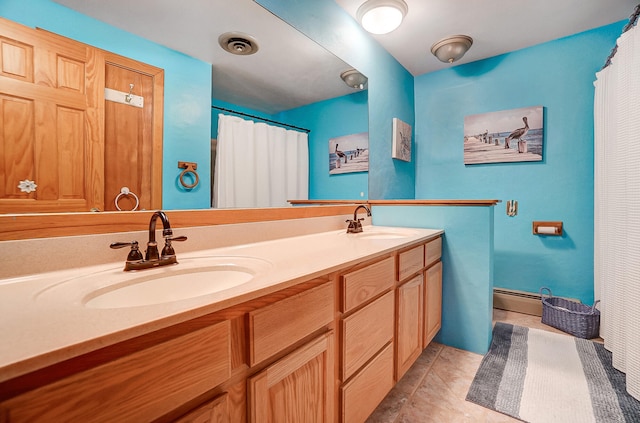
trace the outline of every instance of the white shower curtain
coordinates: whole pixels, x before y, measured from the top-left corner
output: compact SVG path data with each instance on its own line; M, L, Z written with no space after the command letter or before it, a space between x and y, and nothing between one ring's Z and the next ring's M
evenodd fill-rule
M595 298L601 300L601 336L605 342L605 347L613 353L613 366L626 374L627 392L640 401L640 32L637 27L633 27L618 38L618 49L610 65L598 73L595 85L595 151L594 266Z
M213 208L283 207L290 205L286 200L298 199L308 199L308 176L309 172L308 155L308 134L242 119L234 116L219 114L218 133L214 181Z

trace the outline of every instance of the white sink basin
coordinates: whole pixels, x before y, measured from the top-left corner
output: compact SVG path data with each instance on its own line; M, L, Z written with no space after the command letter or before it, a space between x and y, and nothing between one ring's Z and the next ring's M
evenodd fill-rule
M380 228L368 226L363 227L363 232L351 234L350 233L342 232L339 234L355 239L381 240L396 239L402 239L416 235L416 231L408 228Z
M108 309L133 307L168 303L212 294L233 288L251 281L259 273L271 268L271 263L258 258L237 256L213 256L179 259L179 264L132 272L124 272L121 267L69 279L44 290L37 295L37 299L46 300L68 298L88 308Z

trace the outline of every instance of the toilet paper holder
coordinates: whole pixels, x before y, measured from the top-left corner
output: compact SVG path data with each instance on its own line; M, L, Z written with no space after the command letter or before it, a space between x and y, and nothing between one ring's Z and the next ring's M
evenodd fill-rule
M532 230L533 235L540 235L563 236L563 221L533 221Z

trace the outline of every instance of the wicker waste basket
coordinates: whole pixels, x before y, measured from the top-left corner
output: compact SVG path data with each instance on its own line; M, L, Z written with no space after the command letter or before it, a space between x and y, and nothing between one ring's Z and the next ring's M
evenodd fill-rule
M542 300L542 323L558 329L580 338L589 339L599 336L600 316L600 311L596 309L597 301L590 307L583 304L558 297L553 297L551 290L546 287L540 287L540 293ZM548 291L546 298L543 291Z

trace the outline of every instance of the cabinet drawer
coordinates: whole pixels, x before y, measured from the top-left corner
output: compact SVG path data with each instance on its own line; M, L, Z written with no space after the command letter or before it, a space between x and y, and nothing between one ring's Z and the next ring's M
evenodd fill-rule
M393 373L393 344L390 343L366 366L351 380L341 388L342 420L343 423L357 423L365 421L392 388L394 384Z
M8 420L12 422L43 421L88 421L99 422L152 421L230 378L230 323L226 321L171 340L71 376L8 400L2 404L2 408L7 409Z
M425 265L428 266L441 258L442 243L442 239L443 238L439 237L427 243L425 247Z
M372 357L386 344L392 340L394 332L394 295L392 291L383 296L342 321L343 353L341 380L346 380L358 369Z
M250 347L250 365L254 365L274 355L285 348L300 340L333 321L334 315L334 288L331 282L326 283L270 305L249 313Z
M230 423L230 418L228 408L228 394L224 393L213 400L183 416L173 423Z
M424 244L400 253L398 257L398 276L397 280L401 281L410 276L424 267Z
M373 264L366 267L346 274L342 276L342 291L343 295L341 311L347 312L368 301L392 286L394 282L394 258L390 257L379 262Z

